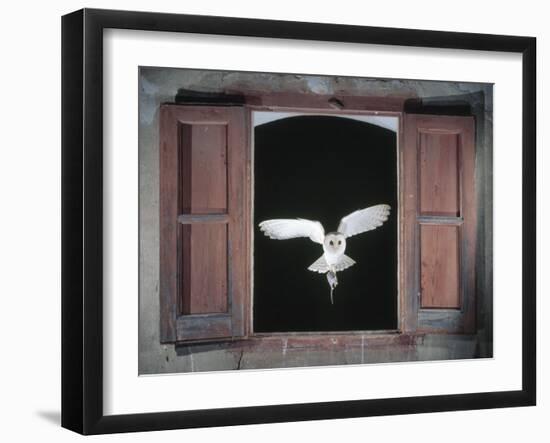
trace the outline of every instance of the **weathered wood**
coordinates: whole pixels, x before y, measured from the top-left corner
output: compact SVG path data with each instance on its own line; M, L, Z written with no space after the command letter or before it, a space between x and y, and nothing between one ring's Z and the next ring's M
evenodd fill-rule
M230 314L218 315L220 314L214 314L210 315L185 315L177 317L177 341L196 341L206 339L212 339L232 337L232 319ZM206 335L205 331L209 333Z
M171 315L167 324L168 315L161 315L161 328L170 332L164 341L209 340L215 338L244 336L246 332L246 320L249 272L246 228L248 221L249 196L246 188L249 184L247 118L242 108L229 107L162 105L161 110L161 139L165 141L164 150L161 149L161 222L161 284L161 311L166 310ZM226 313L227 317L203 316L204 313ZM186 324L191 328L186 336Z
M228 312L227 273L227 226L222 224L215 225L209 224L194 224L181 227L186 228L183 234L183 249L184 253L182 258L183 276L181 280L182 294L182 313L186 315L190 314L217 313Z
M327 334L318 333L272 334L256 334L248 338L246 343L240 341L240 345L248 349L252 348L258 351L264 350L271 351L279 349L285 352L288 350L333 350L365 347L370 349L377 347L406 346L413 345L423 340L423 334L406 334L395 332L385 332L372 333L356 332L358 333L344 332L340 333L336 332L332 332Z
M474 121L472 117L455 117L406 114L404 118L403 150L401 167L406 174L400 176L403 193L403 248L402 263L406 294L405 301L406 307L403 313L405 330L469 333L475 332L475 286L476 210ZM453 306L455 314L438 315L437 310ZM451 230L461 235L457 238L450 234ZM420 298L425 309L420 307Z
M462 229L463 239L462 243L461 266L463 270L461 277L461 281L463 293L464 333L472 333L476 331L476 260L477 238L477 195L475 178L476 164L475 129L474 118L462 120L461 131L462 175L462 205L464 217L464 225Z
M160 107L160 127L159 134L160 138L159 161L160 178L159 191L160 257L159 293L160 299L160 341L164 343L176 341L176 319L178 308L178 232L177 228L178 202L177 198L178 192L178 126L171 109L167 107Z
M227 224L229 221L229 214L181 214L176 218L180 224L192 224L196 223L207 224Z
M180 168L179 175L181 185L179 189L180 199L179 214L194 214L225 213L227 206L227 125L216 123L210 124L209 123L180 123L180 139L179 148Z
M434 225L420 225L420 256L421 308L460 308L460 288L459 279L460 275L459 262L459 230L456 226Z
M435 216L426 216L420 215L416 218L418 222L425 225L446 225L459 226L463 224L464 220L462 217L457 217Z
M420 211L421 215L459 216L460 197L459 192L459 150L457 133L444 133L432 131L423 131L419 133L419 151Z
M420 309L418 313L420 327L418 328L417 332L444 333L461 333L465 332L464 325L464 315L460 310L452 309Z
M417 215L417 196L418 192L417 183L417 151L416 147L418 135L417 128L417 115L404 115L402 119L402 128L403 134L400 145L400 169L399 173L400 181L401 215L400 248L402 249L400 265L401 269L401 304L402 331L408 333L416 331L418 318L418 300L419 296L418 269L418 262Z
M251 219L250 202L250 159L249 155L250 145L250 138L249 114L242 108L231 108L227 114L228 120L228 190L228 212L229 216L228 235L228 257L230 305L230 310L232 317L232 336L245 336L248 331L247 314L251 300L249 283L251 268L249 261L251 251L249 241Z
M402 112L405 101L413 97L412 95L394 96L380 97L382 96L353 96L338 94L333 95L301 94L296 93L274 92L266 90L264 91L247 91L245 96L246 104L255 109L261 110L294 111L298 110L302 111L329 112L333 113L337 111L344 113L371 111L377 115L382 115L385 113L398 113Z
M472 331L475 326L475 295L471 289L475 280L475 256L471 246L475 247L475 219L472 224L472 211L475 218L473 120L469 118L430 116L408 116L406 124L401 126L402 142L400 149L400 185L403 191L400 196L400 278L399 310L401 315L400 328L402 332L430 329L430 321L435 328L436 320L419 307L420 291L420 224L439 226L463 225L459 251L466 251L461 253L458 267L461 271L460 280L463 293L469 296L462 298L461 321L449 321L450 333L460 322L460 331ZM228 241L227 308L232 317L232 335L245 334L250 322L250 233L250 203L249 124L245 111L237 108L224 108L223 111L235 111L240 114L238 125L233 125L227 115L219 110L208 107L194 108L192 114L187 106L186 111L178 121L180 125L226 125L227 132L227 220L220 213L180 214L179 225L186 224L191 227L198 223L227 223ZM431 143L438 139L449 141L447 135L453 134L457 141L458 161L456 181L458 188L457 218L440 212L435 215L430 211L420 215L419 201L420 197L419 160L419 135L422 131L436 134ZM445 179L445 173L425 180L433 187L436 180L440 190ZM323 104L315 101L305 105L324 112ZM284 102L279 95L270 105L281 106ZM430 161L423 165L425 179L427 169L438 162ZM448 200L431 205L438 207L442 206L448 211ZM240 149L232 149L235 140L239 140ZM259 104L259 108L266 105L268 100ZM213 205L209 202L200 208ZM185 218L195 215L199 218ZM174 105L166 107L178 108ZM208 339L206 333L203 338Z

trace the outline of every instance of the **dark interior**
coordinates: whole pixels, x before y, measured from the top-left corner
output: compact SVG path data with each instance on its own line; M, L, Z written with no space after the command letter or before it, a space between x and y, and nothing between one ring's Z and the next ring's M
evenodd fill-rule
M286 118L255 127L254 194L254 332L384 330L397 328L397 169L396 134L392 131L367 123L335 116L302 116ZM258 229L258 222L274 218L304 218L321 221L326 232L335 231L342 217L355 210L381 203L389 204L392 209L389 220L381 227L348 239L345 253L357 262L354 266L337 274L339 283L334 292L334 305L330 301L330 289L325 275L312 272L306 269L323 254L322 246L306 238L283 240L271 240Z

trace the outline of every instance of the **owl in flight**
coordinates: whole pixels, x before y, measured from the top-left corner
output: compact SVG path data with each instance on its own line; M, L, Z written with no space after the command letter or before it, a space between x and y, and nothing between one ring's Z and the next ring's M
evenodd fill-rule
M333 291L338 283L336 273L353 266L356 262L344 254L346 246L346 239L358 234L375 229L380 226L389 218L390 206L384 203L355 211L342 218L336 232L325 233L322 224L318 221L303 219L275 219L263 221L258 225L268 238L280 240L302 237L309 237L313 242L321 244L325 253L307 269L314 272L327 273L327 279L331 289L330 296L333 304Z

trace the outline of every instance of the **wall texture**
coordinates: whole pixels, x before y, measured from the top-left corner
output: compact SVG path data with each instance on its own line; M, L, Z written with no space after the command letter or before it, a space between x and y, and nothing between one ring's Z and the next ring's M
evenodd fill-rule
M140 322L139 337L139 373L146 374L317 365L467 358L492 356L492 85L485 84L311 76L288 74L251 73L154 68L141 68L139 82L139 204L140 208L139 307ZM478 336L438 335L425 335L414 340L398 340L390 346L362 338L350 346L340 346L335 338L334 347L308 348L283 338L274 346L235 347L230 344L210 344L191 347L159 344L159 229L158 112L160 104L172 102L181 88L195 91L225 93L291 92L324 95L335 94L394 98L411 97L421 99L422 103L411 101L409 111L436 109L452 104L466 106L476 120L476 179L479 192L478 201L477 298Z

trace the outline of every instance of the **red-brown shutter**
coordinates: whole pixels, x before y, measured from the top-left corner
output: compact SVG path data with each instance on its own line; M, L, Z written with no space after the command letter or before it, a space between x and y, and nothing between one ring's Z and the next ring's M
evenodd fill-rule
M248 228L248 190L249 170L247 152L247 123L245 109L238 107L163 105L160 111L160 266L161 342L178 342L229 339L244 336L246 332L248 264L247 232Z
M403 173L402 177L404 221L403 239L404 243L404 271L406 298L403 326L406 331L419 330L464 333L475 332L475 271L476 237L475 156L475 134L473 117L461 117L418 115L404 115Z

